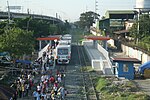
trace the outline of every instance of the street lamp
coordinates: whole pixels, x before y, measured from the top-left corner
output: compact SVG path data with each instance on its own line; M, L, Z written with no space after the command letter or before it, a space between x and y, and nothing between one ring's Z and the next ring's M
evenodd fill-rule
M106 29L104 27L103 32L103 36L106 36Z

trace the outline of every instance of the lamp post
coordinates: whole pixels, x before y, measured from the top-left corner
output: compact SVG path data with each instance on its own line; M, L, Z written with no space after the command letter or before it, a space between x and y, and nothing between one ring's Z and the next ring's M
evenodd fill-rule
M103 32L103 36L106 36L106 29L104 27Z

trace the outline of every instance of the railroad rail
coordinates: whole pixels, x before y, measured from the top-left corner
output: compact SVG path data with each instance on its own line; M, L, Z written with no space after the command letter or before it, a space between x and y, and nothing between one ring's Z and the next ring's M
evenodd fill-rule
M2 99L0 100L5 100L7 98L9 100L12 96L15 91L6 86L2 85L0 85L0 92L4 94L5 96L4 97L0 97Z
M85 94L86 100L99 100L98 96L97 96L95 88L93 83L92 78L89 72L84 72L82 69L82 75L84 87ZM85 56L86 55L83 49L83 46L78 45L78 52L80 64L82 68L87 67L87 60ZM81 57L82 55L82 59Z

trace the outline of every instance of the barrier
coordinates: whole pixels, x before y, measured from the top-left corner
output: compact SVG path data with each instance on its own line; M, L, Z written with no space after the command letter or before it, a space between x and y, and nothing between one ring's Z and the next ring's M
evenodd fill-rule
M113 74L113 69L112 71L113 67L112 69L112 64L109 58L109 54L108 51L107 51L99 44L97 44L97 48L103 55L106 59L106 60L102 62L104 63L107 65L103 65L106 67L103 69L105 74L108 73L106 74L110 73L108 74ZM108 64L106 64L106 63L107 63Z
M49 45L48 43L45 47L38 52L38 58L41 58L43 54L43 52L47 51L47 49Z
M82 43L84 47L88 57L91 62L92 67L94 70L98 70L103 71L104 74L107 75L111 75L113 74L112 65L108 55L108 53L101 45L97 44L96 45L96 49L93 45L93 41L83 41ZM91 49L90 47L91 45Z
M92 41L84 41L83 44L84 47L87 55L89 59L91 62L92 68L95 70L102 70L103 68L102 69L103 65L103 62L101 57L98 57L98 58L93 55L93 54L94 53L89 50L90 48L86 45L91 45L92 47L93 43Z

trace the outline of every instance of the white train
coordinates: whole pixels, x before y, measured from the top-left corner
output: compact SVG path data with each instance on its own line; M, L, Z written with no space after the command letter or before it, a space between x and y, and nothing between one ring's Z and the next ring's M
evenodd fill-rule
M63 36L62 37L60 41L57 42L59 42L57 46L56 45L55 54L55 58L58 64L69 64L71 57L71 36L67 36L69 35L65 36L66 35Z
M67 40L59 40L58 43L59 41L58 45L70 45L70 42Z
M72 36L69 34L65 34L67 35L63 35L61 38L61 40L62 40L69 41L67 42L71 45L72 40Z
M58 64L69 64L71 57L71 49L70 45L57 45L57 46L55 50L55 58Z

